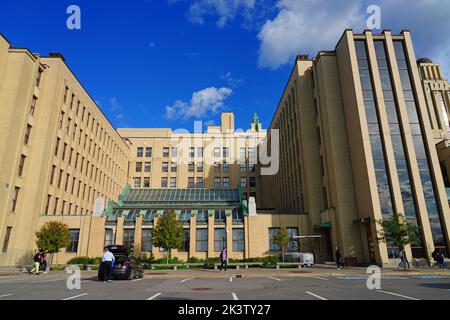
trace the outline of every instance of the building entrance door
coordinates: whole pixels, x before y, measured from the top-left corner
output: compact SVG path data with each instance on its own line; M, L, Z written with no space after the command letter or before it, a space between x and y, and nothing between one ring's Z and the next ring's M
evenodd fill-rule
M371 226L371 222L368 222L364 223L364 229L366 237L367 244L368 246L368 250L370 262L372 264L376 263L375 249L375 245L374 240L372 234Z

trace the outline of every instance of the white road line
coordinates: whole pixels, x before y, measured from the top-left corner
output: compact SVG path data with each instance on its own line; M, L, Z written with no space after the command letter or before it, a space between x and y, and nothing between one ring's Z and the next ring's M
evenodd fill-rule
M183 283L191 280L195 278L192 277L190 278L184 279L179 282L182 283Z
M86 295L89 293L84 293L82 294L81 294L74 296L63 299L61 300L70 300L75 299Z
M319 299L323 300L327 300L327 299L320 296L311 292L307 291L305 291L306 293Z
M323 280L327 281L330 279L319 277L312 277L315 279Z
M239 300L236 294L233 292L232 294L233 300Z
M140 279L135 279L131 280L131 282L135 282L143 280L142 278L138 278Z
M147 299L148 300L152 300L161 295L163 293L159 292L161 293L158 293L154 295Z
M377 290L377 292L379 292L392 295L395 296L401 297L406 299L415 300L420 300L420 299L407 296L399 294L394 293L381 290Z
M269 276L266 278L272 279L278 281L283 281L281 279L270 276Z
M12 294L3 294L5 295L0 295L0 298L8 297L14 295Z

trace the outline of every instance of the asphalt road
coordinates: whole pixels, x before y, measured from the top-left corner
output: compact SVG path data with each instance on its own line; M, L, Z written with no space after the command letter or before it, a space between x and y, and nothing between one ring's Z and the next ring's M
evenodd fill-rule
M37 299L64 300L93 300L97 299L120 300L292 300L444 300L450 300L450 276L384 276L381 281L381 290L369 290L366 285L366 277L353 276L289 277L249 277L237 278L230 274L224 274L219 278L204 278L198 277L184 278L165 278L154 276L147 276L143 279L116 281L108 283L100 282L93 278L82 278L80 289L69 290L66 285L66 277L60 276L55 278L40 276L28 276L12 278L0 279L0 300L33 300Z

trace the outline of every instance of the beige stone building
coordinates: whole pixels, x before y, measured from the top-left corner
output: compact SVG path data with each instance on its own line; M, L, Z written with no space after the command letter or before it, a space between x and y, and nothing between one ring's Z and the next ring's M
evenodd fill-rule
M420 227L421 241L407 248L407 253L415 263L428 263L435 248L446 251L449 245L450 217L447 194L449 165L448 130L449 86L439 66L426 59L416 60L409 30L394 36L391 32L355 34L346 29L334 51L320 51L314 59L299 55L267 132L263 129L255 113L248 129L236 130L233 112L222 112L220 125L203 128L202 123L195 123L193 131L164 128L125 128L115 130L69 69L60 53L42 57L27 50L15 48L0 36L0 189L0 236L1 242L0 266L27 264L34 250L34 231L47 221L57 220L68 224L73 236L71 245L56 256L53 263L63 263L76 256L99 257L105 244L124 244L133 248L135 254L152 254L158 259L166 254L152 245L152 230L166 210L174 210L184 230L184 246L171 254L181 259L216 257L225 245L231 258L239 259L279 254L281 249L272 241L278 229L285 227L291 238L287 251L312 251L319 262L334 260L334 247L339 246L348 264L370 264L389 265L398 252L388 244L378 243L379 219L390 219L394 212L404 213L408 221ZM278 163L274 174L267 173L266 150L271 164Z

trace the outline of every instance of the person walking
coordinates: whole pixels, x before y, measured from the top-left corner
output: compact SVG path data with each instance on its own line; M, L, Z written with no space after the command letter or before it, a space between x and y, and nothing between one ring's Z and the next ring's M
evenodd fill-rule
M104 252L102 258L103 282L111 282L112 274L112 266L115 261L115 257L114 256L109 250L106 246L104 250Z
M44 273L48 273L47 268L47 258L48 254L46 250L42 252L41 257L41 269L43 272Z
M439 268L444 268L444 256L443 254L439 249L436 254L437 266Z
M226 247L224 247L220 254L220 258L221 262L220 270L221 272L223 267L225 272L227 269L227 251Z
M404 248L400 251L400 255L401 261L398 269L403 268L403 270L410 270L410 265L408 260L407 257L405 249Z
M336 250L335 255L337 268L338 270L344 267L344 264L340 261L342 256L340 250L339 246L336 246Z
M35 255L33 258L33 262L34 266L33 267L30 271L30 274L40 275L39 271L41 258L41 250L39 250Z

